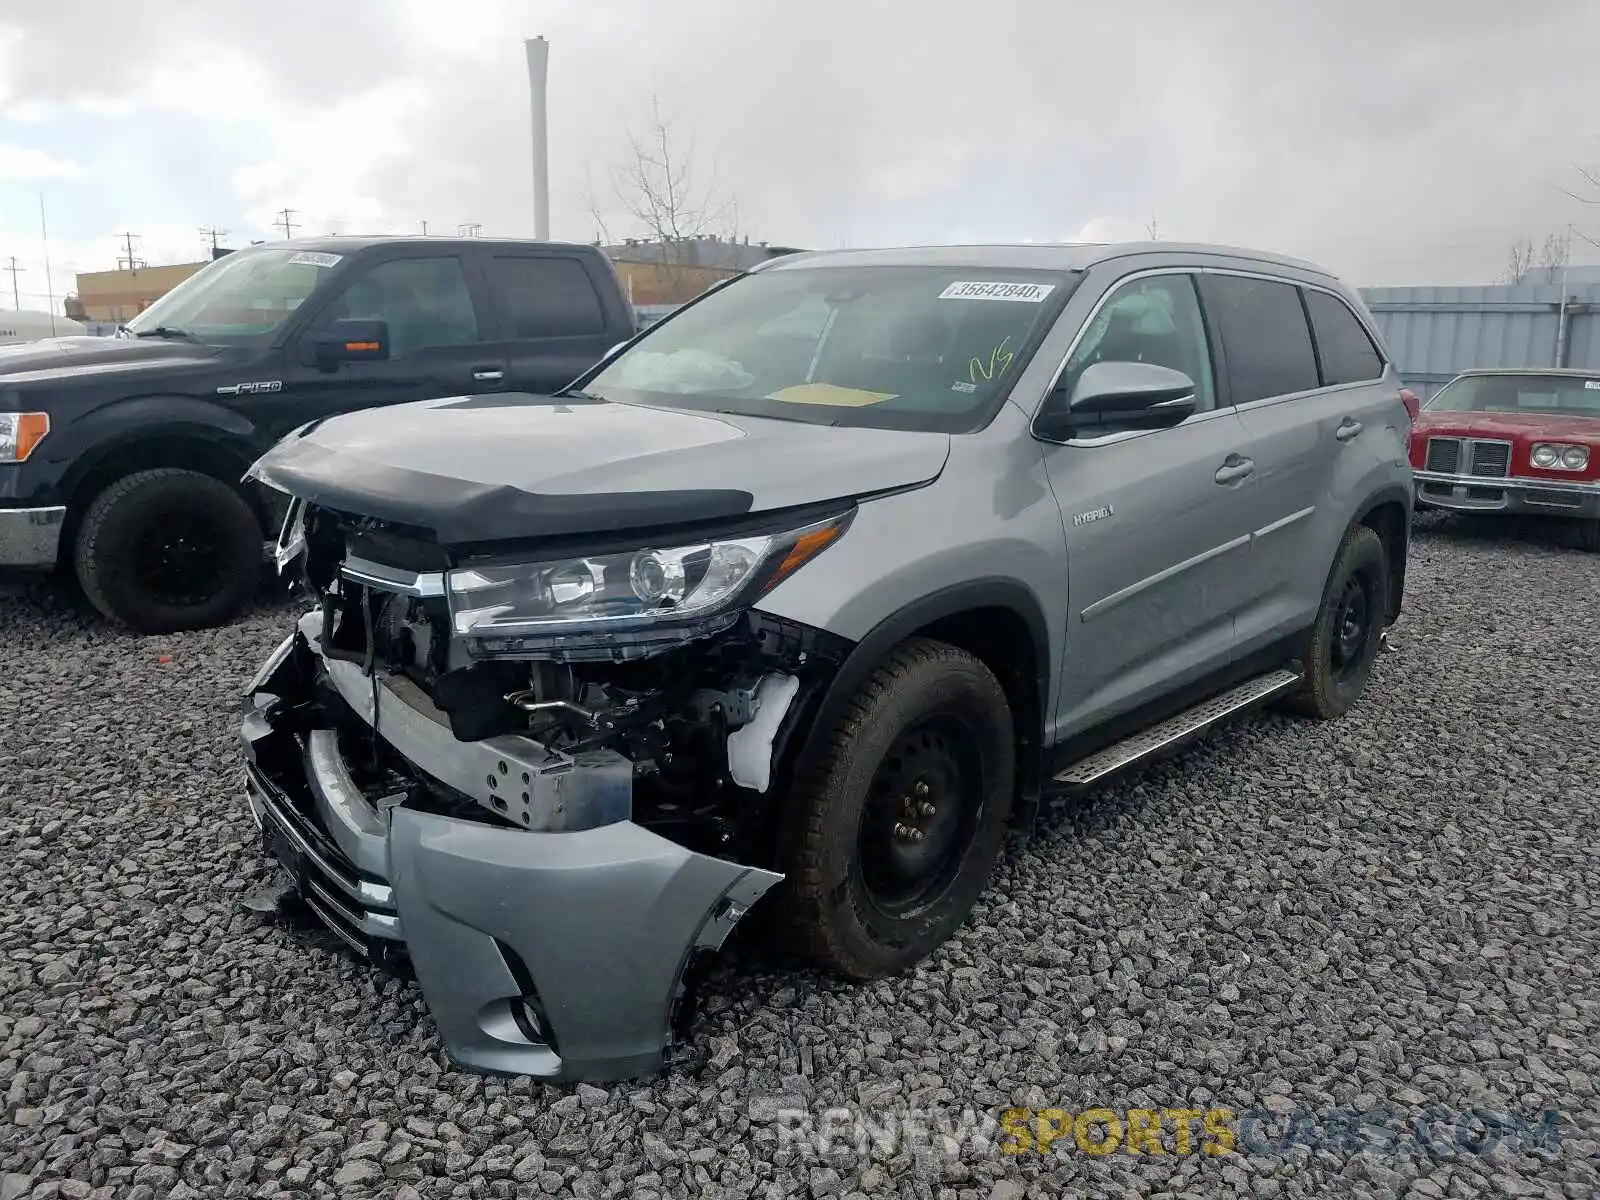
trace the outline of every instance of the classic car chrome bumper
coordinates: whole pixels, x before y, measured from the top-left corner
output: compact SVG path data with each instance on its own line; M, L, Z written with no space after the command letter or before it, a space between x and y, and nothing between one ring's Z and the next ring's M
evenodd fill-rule
M307 907L352 949L374 961L408 958L451 1058L466 1068L560 1080L618 1080L660 1069L688 1013L680 1007L690 964L719 949L736 922L781 876L690 851L631 821L631 774L619 775L610 762L564 762L527 737L458 742L429 700L318 652L318 614L309 614L261 668L248 690L243 728L248 802L269 851L286 867ZM471 798L486 810L478 820L409 807L402 794L372 800L355 783L330 719L285 719L320 687L331 687L368 727L376 711L378 734L417 768L445 782L475 785ZM512 803L494 803L510 785ZM560 821L563 831L537 829Z
M56 565L60 539L66 512L65 507L14 509L0 508L0 568L49 568Z
M1512 477L1463 476L1416 470L1414 474L1418 505L1464 511L1503 512L1582 518L1600 518L1600 483Z

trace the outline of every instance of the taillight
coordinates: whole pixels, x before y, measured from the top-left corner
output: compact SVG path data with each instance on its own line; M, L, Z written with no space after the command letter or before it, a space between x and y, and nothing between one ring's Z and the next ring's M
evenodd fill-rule
M1421 405L1419 397L1409 388L1401 388L1400 397L1413 423L1418 419Z

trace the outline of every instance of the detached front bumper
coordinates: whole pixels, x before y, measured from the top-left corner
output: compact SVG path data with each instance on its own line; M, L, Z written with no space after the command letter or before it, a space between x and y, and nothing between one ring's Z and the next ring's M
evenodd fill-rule
M1600 518L1600 483L1570 482L1550 479L1506 478L1454 475L1418 470L1414 474L1416 485L1416 501L1420 505L1466 512L1497 512L1577 518Z
M47 569L55 566L66 513L64 506L39 508L0 508L0 568L31 569Z
M408 958L452 1061L469 1068L560 1081L625 1079L657 1071L692 1013L691 968L720 948L735 923L781 876L687 850L631 821L631 779L611 762L562 760L523 736L467 744L455 740L444 717L420 693L318 652L319 616L311 613L269 659L249 686L243 727L247 796L268 850L286 866L307 906L352 949L375 961ZM355 784L332 723L302 715L318 687L335 691L353 713L414 765L451 786L472 776L493 812L478 821L409 807L399 795L373 801Z

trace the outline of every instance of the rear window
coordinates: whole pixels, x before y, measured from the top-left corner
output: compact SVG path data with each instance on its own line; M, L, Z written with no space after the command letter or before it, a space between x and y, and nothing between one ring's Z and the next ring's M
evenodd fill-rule
M586 391L609 399L836 425L955 432L981 427L996 408L1081 276L1075 273L896 265L864 267L788 267L753 273L705 296L650 331L584 385Z
M1470 376L1459 377L1435 393L1423 406L1426 411L1524 413L1560 415L1600 416L1600 378L1530 374Z
M1345 302L1325 292L1306 289L1304 294L1315 337L1324 386L1372 381L1382 377L1384 360L1369 334Z
M590 335L605 332L605 318L599 296L583 264L572 258L497 256L491 262L494 285L508 324L507 337L518 340Z
M1316 359L1298 288L1291 284L1255 278L1204 273L1199 280L1207 317L1221 333L1233 403L1240 404L1320 387Z

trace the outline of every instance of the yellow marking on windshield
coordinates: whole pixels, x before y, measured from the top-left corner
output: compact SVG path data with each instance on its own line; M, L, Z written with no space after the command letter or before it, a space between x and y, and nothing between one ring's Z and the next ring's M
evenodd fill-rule
M1014 359L1014 355L1008 347L1009 336L991 351L986 364L981 358L975 357L969 361L969 381L974 384L984 381L989 381L1004 373Z
M841 387L825 383L809 383L784 388L769 394L767 398L787 403L808 404L847 407L862 407L876 404L895 398L896 394Z

